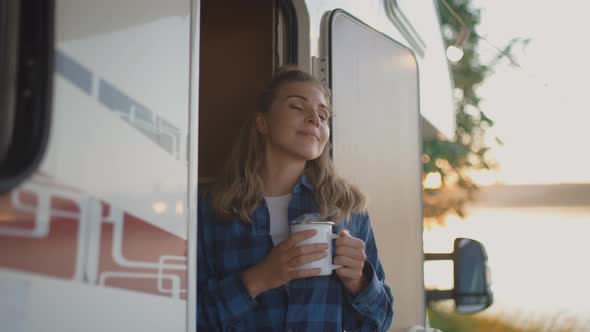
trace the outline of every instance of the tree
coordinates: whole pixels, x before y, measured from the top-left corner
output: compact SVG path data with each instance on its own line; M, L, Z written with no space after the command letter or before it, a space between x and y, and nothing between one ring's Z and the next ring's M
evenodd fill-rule
M496 169L497 165L490 151L491 147L485 144L486 131L495 124L479 105L481 100L476 90L493 71L494 66L502 59L508 59L512 65L519 66L511 54L512 50L516 45L529 43L527 39L514 38L504 47L498 50L497 54L488 64L482 64L478 54L478 44L483 38L476 33L476 29L480 22L480 10L472 6L471 0L440 0L438 5L444 39L447 46L455 44L462 31L469 32L462 43L463 57L455 63L451 63L452 74L455 88L456 116L456 128L454 137L448 139L441 137L425 140L423 144L423 179L434 176L440 179L440 186L432 188L425 187L423 195L424 205L424 215L426 222L434 222L443 223L449 214L455 214L464 218L466 203L474 201L479 187L468 174L471 171ZM496 138L497 144L502 145L500 139Z

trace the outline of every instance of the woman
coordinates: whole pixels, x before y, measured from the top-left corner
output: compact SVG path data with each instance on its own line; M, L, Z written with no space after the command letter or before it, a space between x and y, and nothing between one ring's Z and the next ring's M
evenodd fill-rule
M376 244L365 208L365 197L354 187L336 175L329 154L329 123L331 114L329 89L305 72L289 66L280 71L261 96L261 108L243 128L227 163L223 177L210 195L203 196L199 205L198 276L198 331L383 331L391 325L393 299L388 286L384 282L384 272L378 258ZM334 264L343 266L328 276L318 276L319 269L298 269L301 265L327 257L327 244L295 245L315 235L314 230L289 234L288 222L305 213L320 213L324 220L334 220L339 237L335 240Z

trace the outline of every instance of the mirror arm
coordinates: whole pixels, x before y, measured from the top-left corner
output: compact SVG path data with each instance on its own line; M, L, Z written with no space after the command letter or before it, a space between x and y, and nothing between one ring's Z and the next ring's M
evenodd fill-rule
M455 298L454 297L454 295L453 290L427 290L426 293L426 299L428 303L434 301L446 300Z
M424 260L430 261L435 260L453 260L453 253L425 253L424 256Z
M433 301L437 301L450 299L454 299L454 290L426 290L426 299L428 303ZM452 260L453 260L453 253L424 253L424 260L427 261Z

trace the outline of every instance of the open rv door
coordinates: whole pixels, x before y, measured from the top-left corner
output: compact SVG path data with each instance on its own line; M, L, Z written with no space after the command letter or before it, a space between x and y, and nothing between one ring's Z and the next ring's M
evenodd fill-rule
M378 246L380 258L385 270L386 280L395 298L393 331L405 331L412 326L425 324L423 268L421 172L421 142L418 69L416 60L411 50L341 10L326 13L322 20L322 58L314 61L314 72L328 81L333 93L333 105L334 113L332 135L334 149L333 158L341 174L356 183L369 198L369 210Z
M198 88L198 0L147 1L139 0L56 0L54 13L35 1L0 2L0 37L6 36L7 27L15 26L13 12L20 13L20 39L9 42L0 38L0 68L5 76L8 60L15 62L14 45L27 46L26 33L36 26L35 15L50 14L54 41L42 60L50 61L49 84L41 85L44 75L19 75L19 87L29 79L33 89L24 90L28 100L35 101L45 90L51 95L46 104L30 102L32 106L47 106L52 118L47 127L47 149L31 171L18 173L18 184L2 172L0 202L0 330L20 332L53 331L194 331L196 284L188 281L195 279L196 203L197 94L190 91ZM16 136L24 136L40 126L19 126L18 112L24 113L19 99L7 97L11 91L3 81L0 85L0 105L15 105L11 142L0 134L0 157L2 166L29 152L23 148L12 153ZM30 61L23 64L33 68L44 62ZM31 41L47 39L38 32ZM19 61L30 58L17 55Z

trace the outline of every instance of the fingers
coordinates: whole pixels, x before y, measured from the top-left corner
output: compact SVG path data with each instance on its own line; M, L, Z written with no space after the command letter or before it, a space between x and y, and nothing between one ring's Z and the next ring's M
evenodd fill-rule
M344 229L339 232L339 236L336 240L335 243L337 247L340 246L345 246L358 249L363 249L364 251L365 245L365 244L363 240L351 236L348 230Z
M349 257L356 260L365 261L366 259L366 255L363 249L350 247L348 246L342 246L342 245L336 247L336 256L344 256Z
M314 269L309 269L293 270L291 273L291 279L294 279L305 278L319 275L321 273L321 269L319 268L312 268Z
M292 259L288 262L288 265L294 268L305 264L319 260L324 258L328 255L327 251L323 250L325 251L304 255L298 256Z
M361 270L364 266L364 260L357 260L349 257L343 256L336 256L334 259L334 264L344 266L342 267L348 268Z
M329 247L330 246L326 243L317 243L313 244L308 244L295 247L289 248L287 252L287 259L291 259L298 256L309 254L311 253L322 252L326 251Z
M312 229L294 233L291 234L288 239L283 242L284 246L289 247L291 247L300 242L310 238L316 235L317 231Z
M366 258L365 249L365 242L350 235L348 230L345 229L339 232L339 236L336 240L336 256L334 259L334 264L342 265L342 267L335 270L336 274L343 280L361 280L362 278L363 269Z

